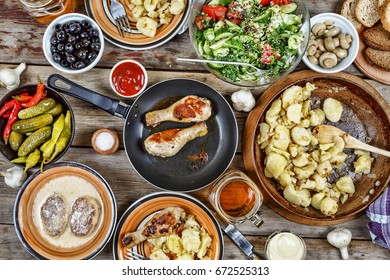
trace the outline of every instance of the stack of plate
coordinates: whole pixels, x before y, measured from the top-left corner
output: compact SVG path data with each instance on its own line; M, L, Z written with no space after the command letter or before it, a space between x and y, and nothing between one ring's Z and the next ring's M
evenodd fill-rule
M163 45L171 39L182 30L189 16L191 5L189 0L186 0L186 5L185 9L181 14L173 16L172 20L169 24L163 25L159 27L155 36L151 38L140 33L135 26L136 21L130 17L129 18L132 23L132 34L126 33L125 37L120 36L116 27L114 20L109 10L110 0L86 0L85 3L87 14L96 21L102 30L106 40L119 47L132 50L145 50L154 48ZM125 4L127 15L132 15Z

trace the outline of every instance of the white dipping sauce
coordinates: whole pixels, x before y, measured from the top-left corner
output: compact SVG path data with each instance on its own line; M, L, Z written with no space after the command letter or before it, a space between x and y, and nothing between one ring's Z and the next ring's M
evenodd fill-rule
M96 145L100 150L105 151L109 150L110 149L114 146L115 142L115 140L113 136L108 132L102 132L98 134L96 138Z
M306 247L302 239L294 234L289 232L280 232L275 235L268 241L266 250L267 256L269 260L300 260L305 258L306 252Z
M34 225L39 231L42 236L50 243L55 246L66 248L72 248L81 246L86 243L94 237L101 223L104 212L102 201L99 194L93 185L83 178L75 176L62 176L54 179L45 184L38 192L34 200L32 212ZM75 236L71 231L68 224L63 234L56 237L52 237L46 233L43 226L43 222L40 215L42 206L48 197L54 193L60 194L62 195L67 206L69 215L70 215L73 202L79 197L87 195L96 199L100 206L100 212L99 221L91 234L84 237Z

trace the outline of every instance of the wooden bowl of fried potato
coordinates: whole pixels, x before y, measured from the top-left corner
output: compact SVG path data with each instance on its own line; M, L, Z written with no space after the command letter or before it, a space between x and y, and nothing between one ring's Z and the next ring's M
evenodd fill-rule
M317 226L334 225L349 221L362 214L366 207L376 199L388 185L390 177L390 158L371 153L373 160L369 174L355 174L355 168L353 163L356 159L355 151L348 149L342 149L348 156L344 164L344 171L352 177L355 189L353 194L348 196L344 203L338 203L338 210L333 214L325 215L319 210L314 208L311 204L305 207L296 205L285 198L280 182L270 176L265 167L266 154L258 145L259 125L264 122L266 113L270 108L272 103L279 98L285 90L293 86L305 87L306 83L314 84L316 88L311 93L311 104L323 108L324 99L332 98L342 103L343 110L340 121L336 122L325 121L325 124L330 124L340 128L349 134L372 145L390 151L390 111L389 106L384 99L373 87L360 78L343 72L335 74L322 74L307 70L291 74L270 86L259 99L256 106L248 116L244 130L243 147L243 156L244 164L248 174L257 184L264 197L264 203L274 211L287 219L298 223ZM331 176L325 177L330 184L336 175L333 172ZM298 182L297 189L301 188Z

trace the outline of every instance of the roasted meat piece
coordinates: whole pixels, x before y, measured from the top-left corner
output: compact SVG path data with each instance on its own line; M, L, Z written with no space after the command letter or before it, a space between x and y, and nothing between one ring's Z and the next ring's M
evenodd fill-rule
M186 212L182 208L178 207L169 207L155 214L150 221L146 224L140 230L133 232L126 233L122 241L124 245L130 248L144 241L149 238L158 237L165 235L171 234L182 222L186 216Z
M44 230L52 237L57 237L61 235L64 231L68 223L68 214L67 205L63 196L54 192L53 194L49 196L41 207L41 212L40 212Z
M101 208L98 202L93 198L89 196L82 196L75 201L72 206L72 210L70 218L70 228L72 233L77 236L86 236L93 232L93 230L97 224L100 216Z
M144 144L146 151L150 154L154 156L167 157L171 157L178 153L188 142L196 138L204 136L208 133L207 126L205 122L201 122L187 128L178 128L170 129L155 133L151 135L145 139Z
M194 95L190 95L181 99L173 104L167 108L159 110L148 112L146 115L146 125L155 127L160 123L164 121L185 122L183 123L194 122L198 122L207 120L210 116L212 111L211 103L208 99L200 97Z

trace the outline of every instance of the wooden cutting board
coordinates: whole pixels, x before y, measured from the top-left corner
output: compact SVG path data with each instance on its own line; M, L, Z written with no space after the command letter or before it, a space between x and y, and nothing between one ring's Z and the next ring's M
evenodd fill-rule
M362 39L363 37L363 32L366 30L364 29L360 31L358 31L359 35L359 50L356 58L354 62L355 66L364 74L368 77L373 79L381 83L388 85L390 85L390 71L387 71L375 66L369 64L366 59L364 55L364 54L366 47L367 47Z

